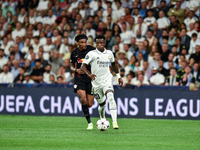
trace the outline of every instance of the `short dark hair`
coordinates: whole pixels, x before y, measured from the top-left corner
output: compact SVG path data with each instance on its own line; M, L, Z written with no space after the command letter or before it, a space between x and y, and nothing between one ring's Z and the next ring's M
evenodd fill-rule
M105 41L105 36L101 34L99 35L97 35L95 41L98 39L104 39Z

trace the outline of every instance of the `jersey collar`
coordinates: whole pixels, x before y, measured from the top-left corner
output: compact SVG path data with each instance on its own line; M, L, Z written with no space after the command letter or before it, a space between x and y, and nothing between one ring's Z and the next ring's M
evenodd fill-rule
M103 53L103 54L107 53L107 51L104 47L104 52L99 51L96 47L96 50L98 54Z

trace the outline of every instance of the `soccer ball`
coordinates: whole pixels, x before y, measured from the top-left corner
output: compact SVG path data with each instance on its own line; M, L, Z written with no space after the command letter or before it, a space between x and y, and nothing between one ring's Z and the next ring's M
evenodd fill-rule
M107 129L111 126L110 125L109 121L104 118L102 119L100 119L98 120L96 125L99 130L104 131L109 130Z

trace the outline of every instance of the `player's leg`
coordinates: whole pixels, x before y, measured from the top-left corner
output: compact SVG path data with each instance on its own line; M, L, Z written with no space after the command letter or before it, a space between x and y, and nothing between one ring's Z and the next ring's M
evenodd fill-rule
M94 96L92 90L92 84L91 83L87 83L86 86L86 98L88 107L92 107L92 106L94 102Z
M99 104L98 109L100 115L100 119L105 118L105 113L106 103L106 99L103 103Z
M84 90L77 90L77 93L81 102L82 106L82 110L86 119L88 123L88 129L93 129L93 125L92 125L90 117L89 110L87 103L86 96L86 91Z
M93 93L95 98L99 104L98 109L100 117L100 119L103 118L105 118L105 112L106 104L105 106L106 102L106 97L103 92L103 89L101 88L93 88Z
M113 123L113 128L115 129L119 129L119 127L117 123L117 108L116 103L114 99L114 93L113 95L114 91L110 89L106 91L105 94L107 97L109 104L109 108L111 115Z

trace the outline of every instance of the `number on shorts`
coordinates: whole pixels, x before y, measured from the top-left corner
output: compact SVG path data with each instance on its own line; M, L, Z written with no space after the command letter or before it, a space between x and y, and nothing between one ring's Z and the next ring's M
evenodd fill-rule
M96 99L100 99L100 98L99 94L94 94L94 96Z

